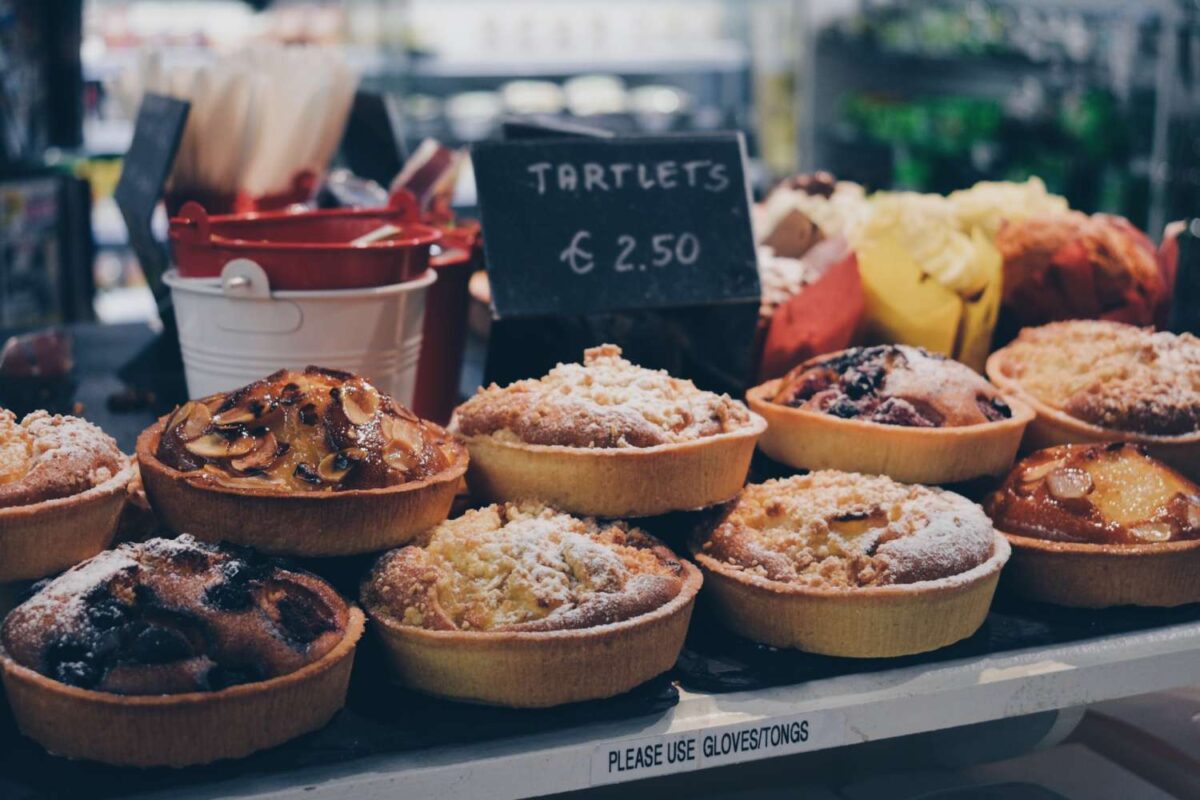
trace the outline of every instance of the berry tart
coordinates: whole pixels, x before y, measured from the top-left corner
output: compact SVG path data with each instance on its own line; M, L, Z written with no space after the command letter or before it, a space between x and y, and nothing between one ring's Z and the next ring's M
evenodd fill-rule
M420 419L359 376L310 366L302 371L282 370L238 390L187 403L142 433L136 447L146 494L165 525L177 532L187 531L212 541L232 541L278 555L333 556L380 551L409 542L417 533L445 519L468 463L464 446L438 425Z
M515 707L542 707L618 695L673 667L681 649L701 579L699 571L647 534L622 522L604 523L570 516L537 503L493 504L433 528L423 546L409 546L383 555L363 585L362 602L385 646L393 673L400 683L425 692L462 700Z
M467 480L474 495L493 502L537 497L566 512L607 517L646 516L705 507L730 500L743 486L757 439L766 427L763 420L730 397L700 390L691 382L629 363L614 344L585 350L584 364L560 364L545 377L484 389L457 409L449 427L465 439L472 458Z
M987 363L988 377L1004 391L1031 404L1038 417L1029 427L1025 444L1030 450L1058 444L1126 441L1144 445L1150 454L1165 461L1194 479L1200 479L1200 339L1190 334L1173 334L1110 321L1074 320L1023 329L1013 342L992 354Z
M112 541L135 470L130 458L121 453L115 441L90 422L74 417L51 415L44 411L33 412L19 422L12 412L0 408L0 583L39 578L62 570L103 550Z
M24 733L55 754L119 765L176 767L244 756L323 726L344 704L355 648L363 628L364 616L321 579L239 548L202 543L186 535L173 540L153 539L103 552L36 588L29 599L9 613L0 629L0 668L13 715Z
M1063 605L1095 608L1119 605L1172 606L1200 601L1200 487L1165 464L1150 457L1139 444L1119 443L1061 445L1036 452L1017 464L1002 485L986 499L985 506L996 527L1006 535L1013 548L1013 560L1005 580L1026 598Z
M1010 549L979 506L958 495L940 489L899 484L886 477L830 471L821 471L748 486L711 533L692 547L705 578L705 595L729 630L752 640L774 646L843 657L889 657L931 651L970 636L982 625Z
M833 469L885 475L904 482L947 483L1004 473L1014 460L1026 425L1033 419L1033 412L1023 403L1006 398L991 384L963 364L919 348L901 344L854 348L804 361L781 379L766 382L748 391L749 406L769 422L759 446L773 459L798 469Z

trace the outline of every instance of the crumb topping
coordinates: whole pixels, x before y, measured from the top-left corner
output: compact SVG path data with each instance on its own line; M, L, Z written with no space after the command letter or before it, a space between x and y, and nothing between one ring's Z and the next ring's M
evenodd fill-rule
M11 411L0 409L0 508L25 505L71 496L87 491L113 478L128 466L128 459L120 451L115 441L93 424L77 417L50 414L44 411L33 412L19 422Z
M773 401L788 406L824 413L841 418L912 427L952 427L985 423L1011 418L1011 409L992 385L965 365L920 348L903 345L882 345L850 349L810 360L796 367L782 379Z
M560 364L542 378L519 381L506 387L492 386L482 390L457 409L451 428L466 436L491 435L531 444L605 448L642 447L685 442L746 427L752 419L744 406L727 396L699 390L691 381L671 377L665 371L642 368L624 359L620 347L608 344L586 350L583 364Z
M310 366L301 372L284 370L234 391L190 402L177 409L168 419L156 450L158 460L205 483L288 492L314 492L377 488L398 485L430 477L465 459L465 448L441 427L421 419L357 375Z
M985 506L998 528L1007 532L1058 541L1100 544L1147 544L1200 538L1200 486L1148 455L1137 445L1119 442L1110 444L1064 445L1038 451L1017 464L999 489L988 497Z
M15 661L55 680L82 688L128 695L168 694L213 690L287 674L325 655L341 640L348 618L348 606L326 582L242 548L204 544L187 535L174 539L153 539L103 552L35 588L33 595L9 614L0 630L3 647Z
M1092 320L1074 320L1023 329L1015 341L998 352L999 370L1039 400L1085 422L1105 428L1155 435L1186 435L1200 430L1200 339L1192 335L1158 332L1116 322Z
M983 564L994 552L994 531L982 508L958 495L935 488L900 484L884 476L870 476L832 471L819 472L747 486L727 515L700 548L700 553L751 575L771 581L816 589L853 589L951 578Z
M631 618L663 606L682 590L682 567L676 556L654 538L622 522L605 523L573 517L536 503L507 503L476 510L433 528L424 546L411 546L390 552L380 559L363 588L363 601L375 614L382 614L402 624L436 630L539 631L586 628Z

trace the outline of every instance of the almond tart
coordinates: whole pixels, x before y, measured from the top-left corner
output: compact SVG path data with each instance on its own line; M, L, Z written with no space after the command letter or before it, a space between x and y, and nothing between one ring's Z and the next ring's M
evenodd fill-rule
M569 513L607 517L638 517L702 508L730 500L744 483L756 442L765 427L764 421L728 396L702 391L691 382L629 363L614 344L585 350L584 364L560 364L544 377L481 390L456 410L449 427L464 438L472 458L467 481L474 495L493 502L535 497Z
M407 543L419 532L446 518L467 465L467 452L460 442L436 424L420 419L359 376L310 366L302 371L282 370L238 390L186 403L142 433L136 447L146 494L165 525L177 532L188 531L211 541L234 541L275 554L299 556L332 556L376 552Z
M1200 339L1190 334L1173 334L1110 321L1074 320L1023 329L1013 342L992 354L987 363L987 374L1000 389L1029 403L1038 415L1026 433L1025 447L1032 450L1058 444L1126 441L1144 445L1150 454L1172 465L1194 480L1200 480Z
M103 552L46 583L6 617L0 629L0 667L12 712L22 732L54 754L117 765L178 767L244 756L322 727L344 704L356 644L363 630L364 616L321 579L239 548L212 545L184 536L174 540L153 539Z
M1004 532L1014 551L1005 579L1022 597L1060 605L1094 608L1122 605L1173 606L1200 601L1200 487L1167 465L1149 456L1141 446L1125 443L1060 445L1037 452L1018 463L1001 486L984 503L997 528Z
M680 653L701 579L700 572L649 535L623 522L604 523L569 516L538 503L493 504L433 528L423 546L408 546L384 555L362 586L362 602L383 642L396 681L424 692L460 700L513 707L543 707L618 695L670 669Z
M853 348L807 360L780 379L769 381L748 391L749 408L765 418L769 426L760 443L764 454L796 469L829 469L886 475L900 481L919 483L951 483L989 475L1001 475L1012 466L1025 429L1035 414L1025 404L1009 399L967 366L920 348L898 344Z
M62 570L105 549L113 538L135 470L130 458L121 453L115 441L90 422L71 416L51 415L44 411L33 412L19 422L12 412L0 408L0 583L40 578Z
M1010 549L979 506L958 495L940 489L899 484L886 477L823 471L748 486L714 530L692 548L705 577L704 596L724 623L735 634L773 646L843 657L892 657L934 650L973 635L983 623Z

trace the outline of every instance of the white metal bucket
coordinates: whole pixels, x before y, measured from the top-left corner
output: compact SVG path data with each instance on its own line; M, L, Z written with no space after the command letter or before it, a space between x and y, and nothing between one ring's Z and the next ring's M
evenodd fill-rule
M438 276L432 268L416 280L375 288L321 291L271 291L267 275L257 263L248 259L236 259L225 265L220 279L183 278L173 269L163 277L172 292L189 395L196 398L237 388L285 367L298 369L310 364L353 372L368 378L376 387L408 406L412 402L421 343L426 291Z

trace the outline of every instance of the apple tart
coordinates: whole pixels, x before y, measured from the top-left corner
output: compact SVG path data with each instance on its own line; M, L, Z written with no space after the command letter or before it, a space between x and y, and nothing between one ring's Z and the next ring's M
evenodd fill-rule
M934 650L972 635L984 620L1010 548L979 506L956 494L924 486L900 484L886 477L831 471L822 471L748 486L712 531L692 548L705 577L705 594L726 626L737 635L775 646L846 657L891 657Z
M1013 547L1013 561L1006 578L1024 597L1061 605L1091 607L1122 605L1171 606L1200 601L1200 487L1172 468L1150 456L1138 444L1116 443L1062 445L1038 451L1017 464L1002 485L987 498L985 506L997 528L1005 533Z
M7 694L20 729L55 754L122 765L181 766L246 755L323 726L344 704L355 647L363 628L364 617L323 580L241 548L204 544L186 535L174 540L153 539L103 552L36 588L32 596L8 614L0 630L0 665Z
M302 371L282 370L235 391L186 403L142 433L137 445L147 497L168 527L214 541L225 540L253 546L274 554L325 556L372 552L402 544L446 517L467 463L466 448L440 426L419 418L359 376L310 366Z
M129 457L122 454L115 441L93 424L76 417L34 412L19 421L12 412L0 408L0 583L39 578L62 570L103 550L112 541L130 484L136 472Z
M463 700L518 707L541 707L617 695L671 668L680 652L701 578L699 571L647 534L622 522L604 523L573 517L536 502L491 505L435 527L421 546L412 545L383 555L362 587L362 602L382 639L397 681L422 691Z
M987 363L987 374L998 387L1027 401L1037 411L1037 418L1029 427L1026 446L1035 449L1057 444L1124 441L1146 445L1150 454L1165 461L1195 479L1200 479L1200 339L1190 334L1173 334L1110 321L1072 320L1024 329L1012 343L992 354Z
M537 497L567 512L606 517L645 516L706 507L732 499L744 483L755 444L766 424L731 397L700 390L691 382L629 363L613 344L585 350L583 364L560 364L544 377L483 389L456 410L450 428L465 439L472 459L467 479L473 493L486 500L503 501Z
M798 469L832 469L886 475L903 482L950 483L1004 472L1012 465L1025 428L1034 414L1024 403L1004 397L995 387L965 365L917 347L901 344L854 348L809 359L784 376L749 390L748 405L769 422L759 446L771 458Z

